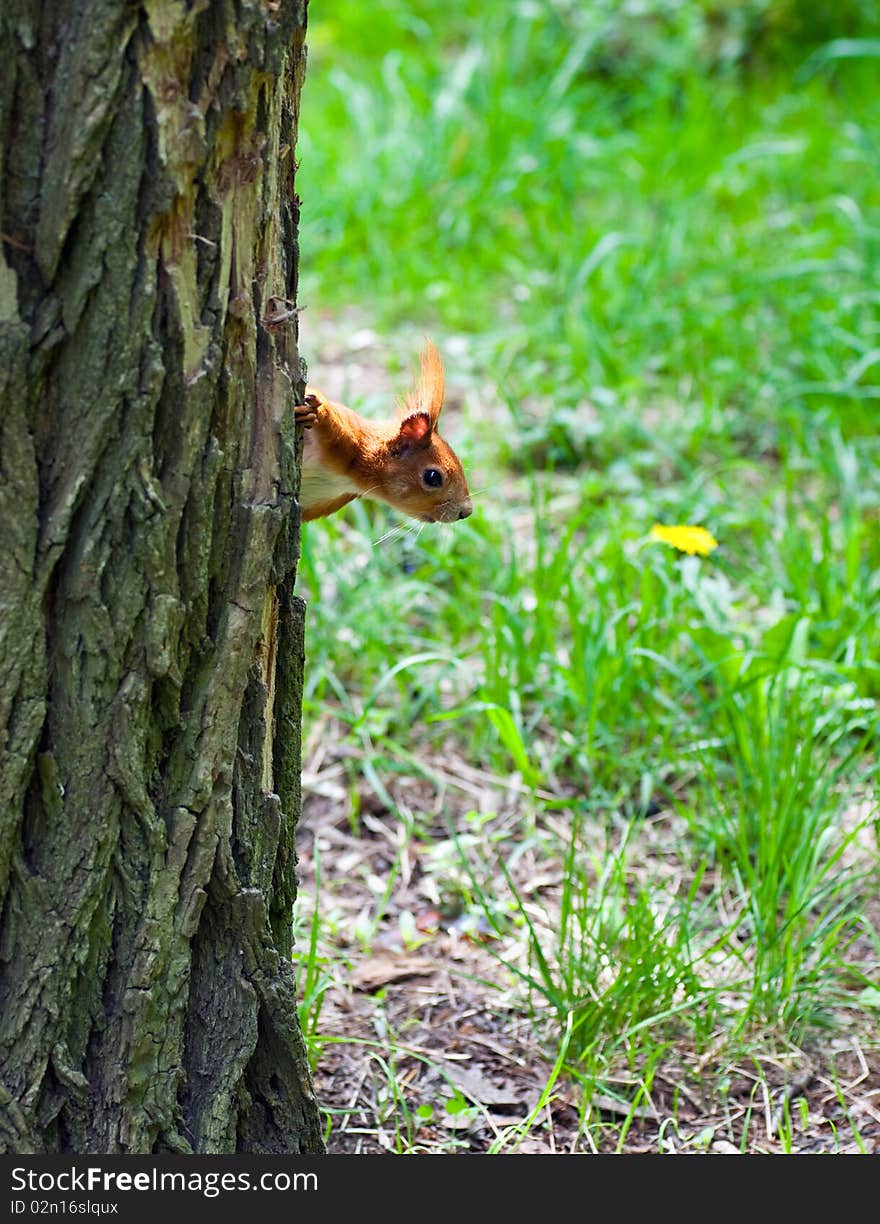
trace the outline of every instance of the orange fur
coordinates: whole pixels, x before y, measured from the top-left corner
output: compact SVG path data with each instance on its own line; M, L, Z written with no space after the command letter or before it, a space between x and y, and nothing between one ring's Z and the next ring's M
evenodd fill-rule
M303 458L300 503L303 521L330 515L358 496L377 498L422 521L453 521L470 515L472 506L461 462L436 429L443 403L444 379L442 363L434 345L428 340L421 355L421 373L413 389L403 401L394 420L380 423L369 421L348 407L332 401L314 387L307 388L306 403L294 409L297 417L307 428ZM432 486L437 473L441 486Z
M406 395L398 409L398 416L402 417L420 410L427 411L431 418L432 424L436 426L443 404L445 393L445 383L442 361L436 348L431 340L427 339L420 355L420 375L414 389Z

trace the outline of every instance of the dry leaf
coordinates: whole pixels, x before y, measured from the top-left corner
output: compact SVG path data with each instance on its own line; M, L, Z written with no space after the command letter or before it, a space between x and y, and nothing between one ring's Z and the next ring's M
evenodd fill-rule
M449 1079L464 1096L485 1106L521 1106L528 1112L529 1106L525 1098L535 1095L527 1086L517 1085L508 1078L502 1080L490 1079L477 1066L467 1067L454 1063L446 1072Z
M413 977L430 975L437 971L438 966L432 961L423 957L388 954L382 954L368 958L355 967L349 978L350 983L355 989L372 992L387 984Z

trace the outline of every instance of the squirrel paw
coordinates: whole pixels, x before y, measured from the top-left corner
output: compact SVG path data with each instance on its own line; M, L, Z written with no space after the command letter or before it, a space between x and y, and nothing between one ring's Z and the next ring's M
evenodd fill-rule
M304 404L294 406L294 411L295 419L298 424L303 424L306 428L310 428L317 422L320 405L319 399L314 394L306 394Z

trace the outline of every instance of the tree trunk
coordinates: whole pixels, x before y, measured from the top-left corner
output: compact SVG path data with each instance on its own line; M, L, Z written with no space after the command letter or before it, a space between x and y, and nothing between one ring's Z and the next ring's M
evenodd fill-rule
M0 22L0 518L5 534L0 566L0 1150L19 1152L318 1152L323 1142L295 1005L290 919L295 890L293 831L298 814L303 608L292 592L299 541L296 442L290 407L304 386L296 345L297 204L292 184L307 0L4 0Z

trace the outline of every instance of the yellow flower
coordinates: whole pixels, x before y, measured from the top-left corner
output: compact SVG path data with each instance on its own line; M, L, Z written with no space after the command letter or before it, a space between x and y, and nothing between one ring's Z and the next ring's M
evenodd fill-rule
M718 543L708 530L698 526L684 525L666 526L656 523L651 529L649 534L651 539L662 542L690 555L697 553L702 556L706 556L717 547Z

